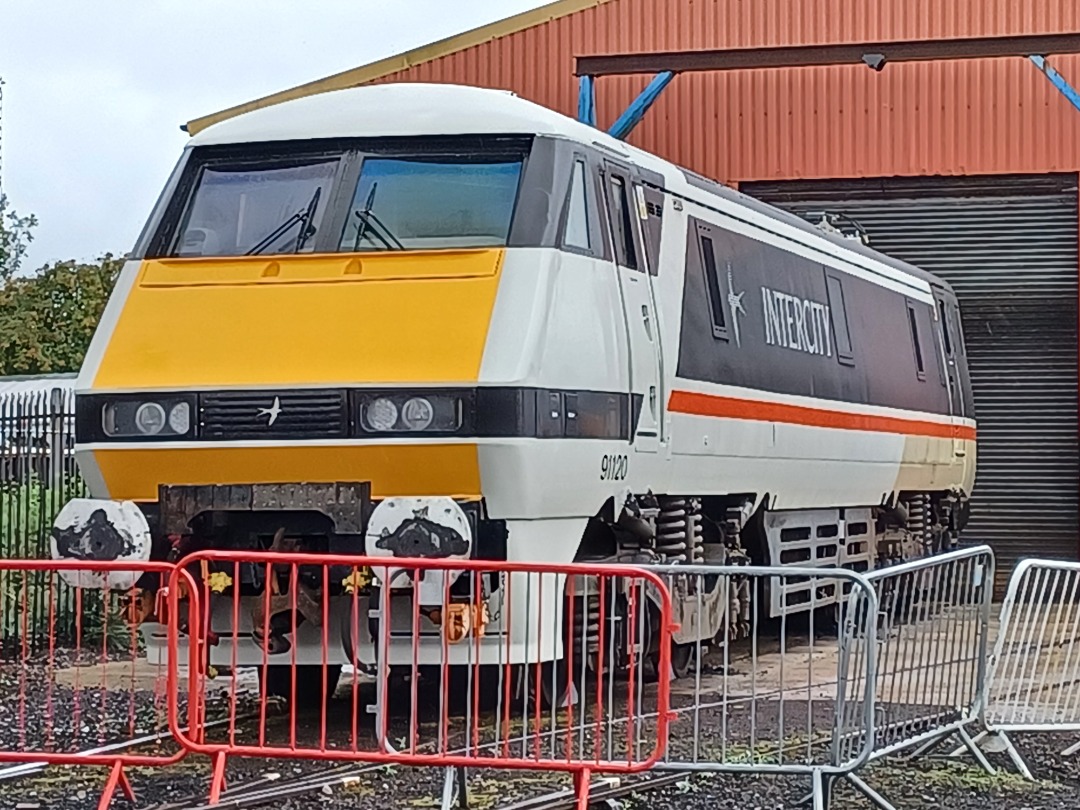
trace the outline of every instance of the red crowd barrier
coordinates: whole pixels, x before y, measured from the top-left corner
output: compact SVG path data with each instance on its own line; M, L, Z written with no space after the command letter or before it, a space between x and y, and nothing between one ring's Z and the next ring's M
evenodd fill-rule
M116 744L176 729L180 724L180 710L192 685L181 681L179 657L152 666L143 652L138 625L129 619L156 615L168 624L172 650L177 647L181 612L178 588L185 588L189 625L199 614L200 594L194 578L168 564L33 560L0 560L0 663L0 721L13 744L0 749L0 762L33 766L56 765L101 766L110 771L98 808L107 808L118 788L135 799L125 771L132 767L163 767L178 763L190 752L180 745L172 753L148 754L117 750ZM170 586L151 602L137 584L141 576L157 577ZM200 737L201 718L197 701L187 701L187 724ZM202 671L195 645L186 664L192 678ZM48 616L47 626L32 625L29 617L34 613ZM102 591L100 584L111 576L114 586Z
M196 722L183 730L172 713L173 734L184 750L213 758L210 800L215 803L223 790L226 759L231 756L343 761L450 768L525 769L573 774L583 808L592 774L648 771L662 756L667 737L672 607L667 585L652 573L629 566L546 565L479 561L436 561L342 556L204 551L185 558L173 572L169 592L174 600L182 578L198 581L185 614L201 617L191 624L191 650L205 648L208 666L193 669L192 704L207 705L215 669L233 673L230 683L216 686L227 707L223 728L210 735ZM276 717L268 710L274 693L284 696L288 711ZM258 681L245 691L238 675L247 668L258 671ZM245 701L257 709L257 730L248 733ZM335 691L348 697L328 707L326 695Z

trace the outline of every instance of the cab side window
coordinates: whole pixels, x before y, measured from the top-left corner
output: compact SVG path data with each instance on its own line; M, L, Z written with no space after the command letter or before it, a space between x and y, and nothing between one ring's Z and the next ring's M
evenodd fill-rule
M954 351L948 313L946 309L945 300L939 299L938 304L944 348L948 357L954 357Z
M587 252L592 250L592 242L589 229L589 210L586 183L586 165L584 159L575 160L571 178L569 194L566 204L566 216L562 243L564 247Z
M854 358L852 341L847 313L843 282L838 274L826 268L826 287L832 323L834 343L838 360L842 365L854 366Z
M725 340L729 340L729 335L725 317L724 302L714 241L712 228L699 222L698 227L698 245L700 250L701 262L705 278L705 282L714 338Z
M914 303L909 300L906 304L915 362L917 379L924 382L926 378L924 358L918 323L918 316Z
M952 306L954 335L956 345L960 354L966 354L966 348L960 309L958 304L954 303Z
M628 190L625 180L621 177L612 175L610 179L609 191L611 203L611 227L618 265L634 270L639 268Z

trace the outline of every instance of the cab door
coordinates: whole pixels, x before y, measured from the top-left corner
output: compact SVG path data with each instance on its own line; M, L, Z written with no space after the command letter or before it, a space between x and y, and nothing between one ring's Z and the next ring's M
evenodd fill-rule
M643 190L630 168L606 160L601 171L610 237L628 335L630 360L631 423L633 427L633 444L637 452L655 453L664 439L664 399L660 334L653 283L654 275L649 266L649 254L646 249L643 222L648 216Z
M960 437L957 423L958 419L965 418L965 401L957 363L958 340L962 339L958 331L960 327L953 317L953 308L940 290L934 289L935 319L938 329L945 372L945 380L948 390L950 405L950 415L954 421L953 440L953 456L961 457L966 454L964 443Z

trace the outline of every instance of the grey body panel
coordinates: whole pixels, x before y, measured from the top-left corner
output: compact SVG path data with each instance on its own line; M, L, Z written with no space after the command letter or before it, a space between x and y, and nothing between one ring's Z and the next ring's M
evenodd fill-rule
M963 321L962 346L969 366L975 413L979 421L978 469L966 535L993 545L999 561L999 585L1003 585L1014 562L1033 553L1067 559L1077 558L1077 478L1080 473L1077 442L1078 356L1078 198L1076 173L1058 175L801 181L746 184L743 188L797 214L824 210L851 215L864 226L876 248L924 266L948 280L956 292Z
M766 392L948 415L949 397L941 375L940 357L935 346L931 306L862 279L838 272L846 306L830 303L825 266L760 241L710 225L727 325L727 337L718 337L714 326L699 236L702 221L691 216L686 256L686 282L683 295L677 375L686 379L751 388ZM786 323L778 335L766 323L768 316L762 290L829 307L831 332L822 346L820 327L809 343L790 333ZM850 335L852 363L841 362L835 333L845 312ZM909 303L916 315L924 370L920 380L908 313ZM727 296L742 294L743 313L738 314L738 335L736 340L733 312Z

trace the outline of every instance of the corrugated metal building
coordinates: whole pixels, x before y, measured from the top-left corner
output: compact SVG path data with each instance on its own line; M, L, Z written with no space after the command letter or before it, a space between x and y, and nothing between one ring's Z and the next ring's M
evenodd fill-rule
M979 473L969 538L990 540L1007 561L1032 551L1068 558L1077 557L1078 229L1077 172L1080 168L1080 115L1027 59L893 64L880 73L853 66L680 75L629 140L645 149L800 213L826 210L850 215L868 231L874 247L940 274L954 284L961 298L980 423ZM404 81L452 82L504 88L573 116L578 108L574 57L610 53L1080 32L1080 3L1067 0L562 0L539 9L393 58L301 86L188 124L192 133L222 117L293 97L371 82ZM598 115L601 125L612 123L642 88L647 76L598 80ZM1080 55L1051 58L1055 69L1080 83Z

